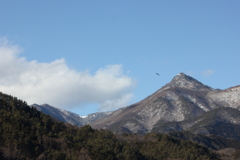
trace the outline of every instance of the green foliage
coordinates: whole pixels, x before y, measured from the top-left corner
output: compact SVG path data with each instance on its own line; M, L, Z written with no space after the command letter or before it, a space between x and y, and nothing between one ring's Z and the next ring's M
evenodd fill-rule
M27 105L27 103L11 96L0 93L0 159L17 159L21 160L30 159L28 160L34 159L43 160L48 159L55 160L157 160L169 158L188 159L218 159L207 148L198 145L189 141L179 140L163 134L150 134L144 135L130 134L116 135L109 131L105 130L97 130L93 129L88 125L79 128L65 123L55 121L48 116Z

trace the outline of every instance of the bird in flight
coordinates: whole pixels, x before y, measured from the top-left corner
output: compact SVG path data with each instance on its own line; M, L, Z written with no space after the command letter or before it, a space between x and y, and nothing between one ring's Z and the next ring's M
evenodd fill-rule
M159 76L159 73L157 73L155 74Z

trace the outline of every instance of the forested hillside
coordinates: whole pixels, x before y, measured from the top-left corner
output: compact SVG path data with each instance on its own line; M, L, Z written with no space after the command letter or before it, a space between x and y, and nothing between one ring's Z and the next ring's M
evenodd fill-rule
M116 135L109 131L105 130L96 130L87 125L80 128L67 124L61 122L55 121L48 116L27 105L27 103L11 96L0 93L0 159L34 159L42 160L46 159L57 160L119 160L157 160L169 158L172 159L187 159L191 160L202 159L217 159L216 155L206 148L190 141L176 139L164 134L155 134L153 133L144 135L130 134L126 134Z
M227 138L216 135L213 134L208 136L201 134L194 134L188 131L183 131L179 132L175 131L173 132L169 132L168 135L170 135L172 137L183 140L189 140L197 143L201 145L203 145L214 150L219 150L227 148L233 148L239 150L240 150L240 142L239 140Z

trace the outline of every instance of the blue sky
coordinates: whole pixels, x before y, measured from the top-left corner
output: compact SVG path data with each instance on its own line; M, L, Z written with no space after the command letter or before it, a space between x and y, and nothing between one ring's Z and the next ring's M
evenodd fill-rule
M0 91L10 94L31 103L45 103L84 115L94 112L112 110L129 105L143 99L157 90L170 81L177 74L182 72L195 78L205 84L215 88L225 89L239 84L240 32L240 1L236 0L210 0L192 1L188 0L176 1L159 0L145 1L141 0L121 1L110 0L74 1L28 1L24 0L18 1L0 1ZM160 73L158 77L155 72Z

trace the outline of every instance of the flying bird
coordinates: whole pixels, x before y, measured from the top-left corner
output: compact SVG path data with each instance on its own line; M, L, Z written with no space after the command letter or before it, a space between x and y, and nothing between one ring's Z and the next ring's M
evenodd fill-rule
M157 73L155 74L159 76L159 73Z

